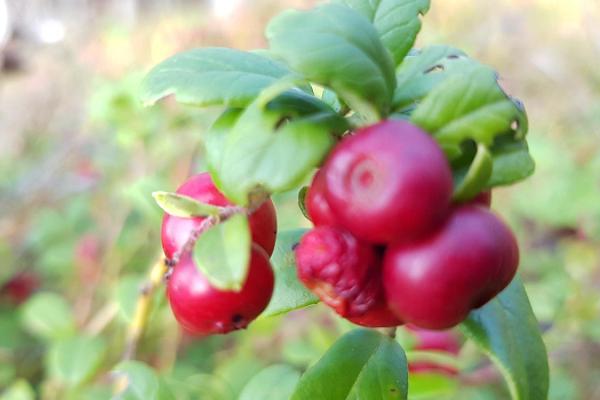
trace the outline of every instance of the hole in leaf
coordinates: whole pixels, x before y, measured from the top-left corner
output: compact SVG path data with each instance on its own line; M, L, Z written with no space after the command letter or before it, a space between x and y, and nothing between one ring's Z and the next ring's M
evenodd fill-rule
M434 72L440 72L444 71L444 66L440 64L438 64L431 67L424 71L424 74L426 74Z
M510 126L513 131L517 131L519 129L520 125L518 120L514 120L514 122L513 120Z
M447 59L459 59L460 57L459 55L455 54L451 54L447 56Z

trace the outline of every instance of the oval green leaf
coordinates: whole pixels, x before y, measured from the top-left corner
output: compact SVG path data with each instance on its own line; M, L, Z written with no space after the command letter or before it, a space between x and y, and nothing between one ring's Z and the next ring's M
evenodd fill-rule
M280 400L289 399L292 394L297 383L300 378L300 373L292 367L285 365L273 365L262 370L249 381L244 388L239 396L239 400Z
M200 106L217 105L224 105L236 107L242 107L250 103L262 90L290 72L284 65L259 54L226 48L204 48L186 51L175 55L159 64L150 71L143 82L142 99L146 105L151 105L160 99L169 95L175 95L177 100L182 103Z
M76 336L71 338L55 342L50 349L48 355L48 366L50 375L70 386L75 386L89 379L99 368L105 353L106 346L103 340L98 337Z
M297 275L294 250L303 235L308 230L304 229L299 229L280 232L278 235L274 252L271 258L271 262L273 266L275 275L275 285L273 295L267 309L263 312L262 316L272 316L282 314L318 303L319 299L300 282Z
M159 207L168 214L178 217L187 218L213 216L217 216L222 211L221 207L216 206L200 202L191 197L175 193L160 191L151 193Z
M391 57L379 38L379 34L366 17L342 4L326 4L308 11L286 11L271 21L267 29L267 37L273 51L282 58L296 71L300 73L310 81L334 89L346 103L356 111L371 120L375 120L388 113L395 85L394 66Z
M483 307L472 312L469 317L462 325L462 329L494 362L502 373L508 385L513 400L540 400L548 398L549 378L548 360L545 346L541 336L537 321L534 315L524 287L519 277L516 277L510 285L496 298Z
M340 0L344 3L362 14L369 19L378 31L382 42L392 55L396 66L400 64L406 55L412 47L421 28L421 21L420 17L428 11L430 6L430 0L381 0L377 1L367 0Z
M400 345L394 340L373 330L359 329L348 333L338 340L314 366L308 369L301 379L293 395L291 400L357 400L361 399L378 400L407 399L408 379L406 356Z
M222 290L240 291L247 275L250 257L251 239L247 216L240 214L236 214L224 222L211 227L198 238L194 248L194 259L198 268L212 285Z
M113 397L113 400L159 400L159 382L154 370L150 368L146 365L140 362L132 361L127 361L119 364L113 371L116 376L124 376L127 380L127 384L124 390Z
M43 339L50 340L65 338L74 333L75 329L75 321L70 306L64 298L54 293L43 292L35 295L24 304L21 314L21 321L27 331L36 336Z

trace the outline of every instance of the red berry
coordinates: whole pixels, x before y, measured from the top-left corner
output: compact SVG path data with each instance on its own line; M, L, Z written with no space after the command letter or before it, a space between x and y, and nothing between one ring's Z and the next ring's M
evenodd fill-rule
M472 309L480 307L494 297L509 284L516 272L519 259L518 246L510 229L492 212L482 207L470 205L465 205L454 210L441 228L416 242L408 243L398 243L388 247L385 257L383 273L385 291L389 306L399 318L422 328L433 329L447 329L463 321Z
M14 304L20 304L26 301L40 286L40 280L37 274L30 272L24 272L15 275L0 287L0 295L4 297Z
M314 177L306 197L306 204L307 210L312 222L316 226L322 226L324 225L335 226L336 224L335 218L325 196L325 189L326 185L325 180L325 175L322 170L319 170Z
M414 336L416 340L416 344L413 350L420 351L436 352L445 353L454 356L458 355L460 351L461 345L453 331L435 331L423 329L408 325L407 328ZM413 361L409 363L409 371L415 373L423 373L436 372L450 375L454 375L458 374L458 370L455 366L442 364L429 361Z
M274 283L274 276L266 252L257 245L253 244L248 275L240 292L224 291L213 287L197 268L189 252L184 254L174 269L167 285L167 294L173 313L186 332L196 335L223 334L235 330L244 328L252 321L267 307L273 291Z
M381 285L381 262L374 246L360 241L348 232L337 228L324 226L316 228L304 235L296 251L299 279L326 304L332 308L342 317L349 318L362 316L379 303L383 301L383 293Z
M388 306L383 295L383 287L380 298L374 306L361 316L355 317L350 317L347 319L355 324L362 326L374 328L393 327L401 325L403 322L396 317L388 307Z
M443 219L449 205L453 188L451 171L445 156L436 142L426 133L419 128L407 122L389 120L358 130L355 135L346 137L333 151L325 166L327 199L339 224L361 239L371 242L384 244L399 240L411 239L427 232L433 228Z
M198 228L204 219L203 217L191 218L182 218L165 214L162 225L162 245L165 254L169 259L186 244L192 231ZM277 230L277 224L275 208L271 200L266 200L249 218L249 222L253 241L262 247L270 257L274 248ZM190 178L178 189L176 193L188 196L205 203L218 206L229 206L233 205L217 190L208 173L201 173Z

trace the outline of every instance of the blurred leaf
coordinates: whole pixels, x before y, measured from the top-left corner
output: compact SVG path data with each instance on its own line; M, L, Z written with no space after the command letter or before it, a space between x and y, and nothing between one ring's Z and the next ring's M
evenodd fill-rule
M461 144L470 139L491 148L497 135L509 132L515 128L514 134L515 138L523 138L527 131L527 118L524 110L520 104L506 95L499 85L495 71L485 66L479 66L463 74L451 76L432 90L417 107L412 115L412 121L434 136L451 160L461 155Z
M392 59L380 40L378 33L365 17L348 7L340 4L326 4L308 11L287 11L272 20L267 28L267 37L273 51L284 59L293 69L302 74L310 81L334 89L347 104L370 120L375 120L388 113L395 82Z
M447 398L451 395L456 392L458 388L458 384L457 380L443 375L432 373L410 373L408 379L409 385L409 394L408 398L411 400L418 400Z
M292 367L285 365L274 365L264 369L252 378L245 386L240 395L239 400L278 400L289 399L300 377L300 373Z
M309 306L318 303L318 298L307 289L298 279L296 267L294 250L303 235L307 230L303 229L285 231L278 233L275 249L271 261L274 269L275 277L275 285L273 295L267 308L261 315L262 317L269 316L273 316Z
M220 289L227 290L240 291L246 279L250 259L251 239L247 216L240 214L236 214L227 220L212 227L199 236L194 248L194 259L198 268L211 284Z
M149 105L166 96L174 94L179 102L201 106L219 104L237 107L243 107L252 101L261 91L289 73L285 66L259 54L226 48L202 48L179 53L164 61L153 68L144 80L142 98L145 104Z
M426 47L407 56L398 68L396 72L397 87L394 93L393 104L393 110L402 110L424 98L432 89L449 77L458 74L463 74L480 65L477 61L471 59L461 50L449 46L435 45Z
M27 381L23 380L18 380L5 390L0 396L0 400L35 400L35 392Z
M71 338L58 341L52 344L48 354L48 366L50 375L71 386L75 386L82 383L93 375L99 367L104 355L106 348L104 341L98 337L75 336Z
M257 374L264 366L260 359L250 357L246 355L240 354L236 356L228 358L225 362L221 362L218 367L214 370L214 375L226 382L227 386L231 391L234 399L238 400L240 393L253 376Z
M221 378L215 375L203 374L199 374L188 377L183 384L186 388L190 396L190 400L198 399L207 400L236 400L228 384Z
M23 305L21 317L24 327L32 334L43 339L52 340L63 338L73 334L75 330L75 321L69 304L60 296L56 294L46 292L37 294L32 297Z
M130 321L133 317L135 313L136 305L142 285L145 277L137 275L130 275L128 276L120 276L115 290L115 297L121 313L125 320Z
M166 213L177 217L186 218L212 216L217 216L223 208L205 203L203 203L191 197L174 193L158 191L159 192L153 192L152 195L156 202Z
M329 118L330 113L322 113L290 120L286 122L286 116L264 108L271 99L261 97L246 109L227 136L216 172L216 182L220 183L219 189L230 199L238 205L248 205L250 195L256 192L265 191L276 193L288 190L299 184L312 169L320 163L333 143L329 133L330 125L319 117Z
M548 358L543 340L520 277L516 277L513 281L498 297L479 309L472 311L469 317L462 325L463 331L492 359L504 376L514 400L535 400L547 398L549 381Z
M338 340L327 352L316 365L312 366L302 377L292 398L294 400L311 400L315 399L326 400L359 399L380 400L387 399L407 399L408 379L406 358L402 349L396 341L373 330L359 329L348 333Z
M22 345L30 344L28 339L21 329L21 322L18 313L12 312L5 312L0 309L0 349L13 349Z
M430 4L430 0L381 0L377 1L367 0L339 0L359 12L369 19L378 31L382 42L391 53L396 65L400 64L408 52L412 47L421 28L421 23L420 16L425 14L429 10Z
M140 362L132 361L125 361L116 366L113 372L118 375L124 375L127 379L127 386L123 392L113 396L113 400L164 400L159 397L160 385L157 377L153 369Z

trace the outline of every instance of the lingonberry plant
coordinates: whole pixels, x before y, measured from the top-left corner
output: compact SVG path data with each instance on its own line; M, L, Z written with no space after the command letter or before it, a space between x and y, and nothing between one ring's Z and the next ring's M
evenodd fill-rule
M500 367L514 399L545 399L548 391L548 370L545 348L517 270L520 253L510 228L489 208L492 188L520 181L534 172L526 141L527 117L522 104L503 91L495 71L449 46L414 47L429 0L338 0L307 11L287 11L269 22L266 33L270 48L248 52L224 48L206 48L182 52L156 66L145 79L144 100L148 105L171 94L181 103L225 108L205 137L207 171L190 178L176 193L158 192L154 198L166 212L161 235L167 260L159 271L167 276L167 294L174 315L187 332L204 335L228 332L245 327L261 314L266 317L306 307L320 300L351 323L381 330L359 328L346 334L299 379L291 399L406 399L408 395L408 362L394 328L408 323L416 329L447 329L458 325ZM300 207L316 228L279 234L278 248L296 262L290 274L288 263L271 265L268 259L275 245L276 217L270 195L299 189Z

